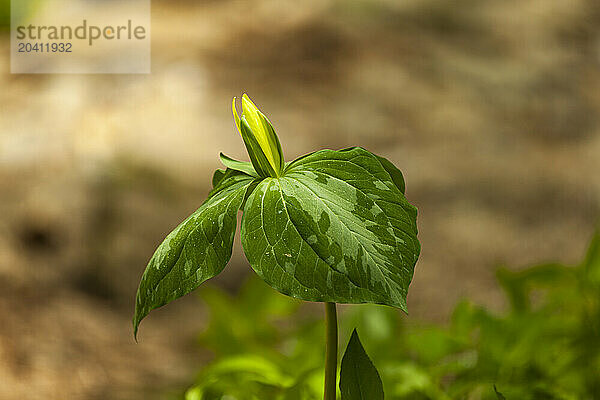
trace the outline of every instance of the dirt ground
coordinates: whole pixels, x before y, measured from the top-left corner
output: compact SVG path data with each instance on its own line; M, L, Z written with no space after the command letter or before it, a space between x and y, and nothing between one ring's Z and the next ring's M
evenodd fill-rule
M337 148L360 145L393 161L405 173L408 199L419 208L420 239L423 249L409 296L410 320L445 320L457 299L468 297L498 310L504 305L493 274L499 264L517 268L546 260L579 261L600 216L600 4L594 0L555 0L373 1L175 1L153 2L151 76L9 75L9 37L0 38L0 160L0 399L154 399L181 392L208 355L194 344L206 312L193 294L155 313L142 323L139 344L134 343L130 323L138 280L153 250L173 227L200 205L208 190L220 151L238 158L248 158L230 117L230 99L246 91L269 116L279 134L287 160L322 147ZM229 267L215 282L233 290L249 268L238 244Z

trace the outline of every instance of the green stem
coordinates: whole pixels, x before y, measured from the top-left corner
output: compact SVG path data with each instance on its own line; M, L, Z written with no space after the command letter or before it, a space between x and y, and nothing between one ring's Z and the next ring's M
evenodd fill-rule
M324 396L324 400L336 400L336 383L338 348L338 331L337 320L336 303L327 302L325 305L326 331L326 352L325 373Z

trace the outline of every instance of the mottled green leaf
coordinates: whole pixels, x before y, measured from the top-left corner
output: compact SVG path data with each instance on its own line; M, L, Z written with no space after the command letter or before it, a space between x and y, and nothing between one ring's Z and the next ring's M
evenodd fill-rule
M405 193L405 183L403 175L401 171L390 161L383 157L377 156L377 157L381 164L384 168L390 175L394 183L403 194Z
M151 258L142 278L137 292L135 312L133 320L134 334L136 334L140 322L150 311L186 294L197 288L201 283L221 272L231 257L233 241L237 223L237 212L242 204L247 190L252 184L253 178L235 171L228 170L216 179L217 185L210 194L207 200L189 217L167 236Z
M213 188L216 188L223 179L225 177L226 171L224 170L216 169L213 175L212 182Z
M361 343L356 330L354 330L351 337L341 362L340 380L339 384L342 400L383 400L384 396L383 385L379 373L368 356Z
M254 270L272 287L287 295L309 301L348 303L375 303L391 305L406 310L406 295L420 250L417 238L416 209L406 199L390 175L376 156L361 148L340 151L322 150L303 157L291 163L281 178L267 178L261 181L245 203L242 227L242 243L247 257Z

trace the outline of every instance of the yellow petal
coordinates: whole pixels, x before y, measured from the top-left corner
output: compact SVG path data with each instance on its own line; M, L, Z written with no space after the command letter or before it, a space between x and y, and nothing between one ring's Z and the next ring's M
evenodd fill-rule
M241 136L240 120L236 108L236 97L234 97L232 103L232 110L236 126L237 126L238 131L240 134Z
M277 167L271 149L269 142L268 135L260 118L259 110L245 93L242 97L242 104L243 114L252 131L265 155L275 170Z

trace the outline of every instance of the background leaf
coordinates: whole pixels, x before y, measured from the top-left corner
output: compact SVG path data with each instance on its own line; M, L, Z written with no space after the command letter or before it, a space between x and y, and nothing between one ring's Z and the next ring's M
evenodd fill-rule
M503 394L498 391L495 385L494 386L493 385L494 391L498 399L499 400L506 400L506 399Z
M508 399L531 400L545 399L560 400L600 399L600 385L597 372L600 368L600 337L598 326L600 319L600 287L589 281L589 265L597 265L597 235L590 245L587 259L578 265L545 264L511 271L503 269L497 274L508 297L506 302L516 304L501 311L492 311L468 301L462 301L456 305L451 321L443 325L406 319L398 309L367 304L340 308L340 341L348 341L355 327L363 334L361 342L375 360L383 383L387 400L440 400L463 399L499 400L492 384ZM216 360L204 368L196 383L204 388L202 400L223 399L225 395L241 400L253 399L314 400L323 396L323 324L321 308L309 303L296 301L273 290L257 277L253 276L236 295L211 285L199 293L210 311L209 320L201 337L201 347L210 349ZM252 373L235 375L235 379L224 373L214 376L213 367L226 358L250 354L268 359L277 366L282 374L293 377L297 383L291 388L281 388L274 396L272 387L257 384L252 380ZM207 384L204 374L211 374L216 379Z
M378 372L369 358L361 343L357 332L354 329L341 363L340 381L339 385L341 393L342 400L384 400L384 395L382 382Z

